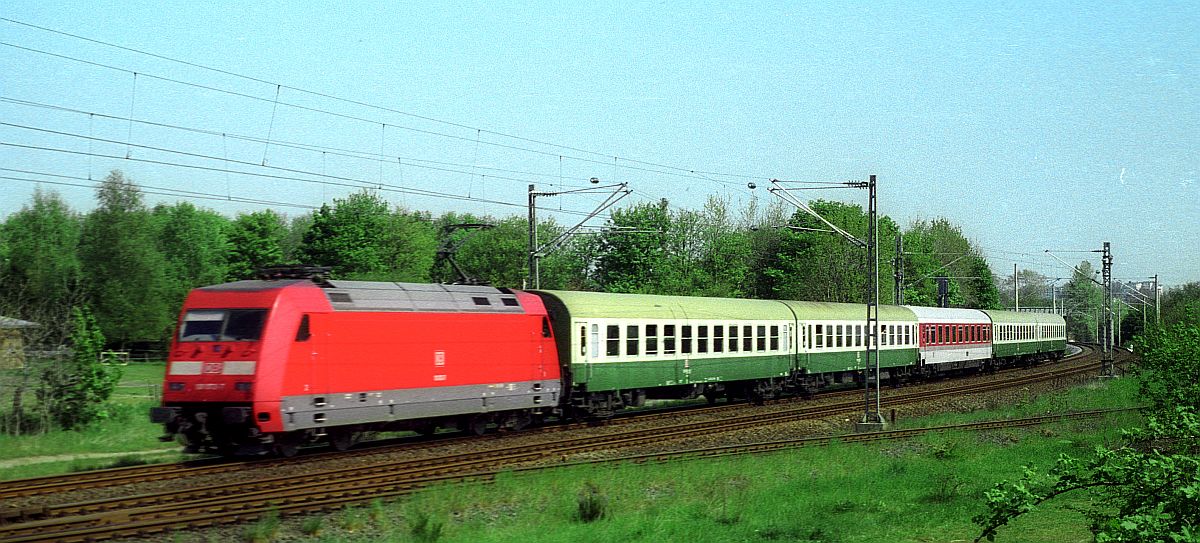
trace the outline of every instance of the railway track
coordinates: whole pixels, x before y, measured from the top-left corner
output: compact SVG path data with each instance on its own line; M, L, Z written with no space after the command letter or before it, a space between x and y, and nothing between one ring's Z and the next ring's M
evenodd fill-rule
M278 477L166 492L45 507L35 511L24 511L20 522L0 526L0 541L37 541L47 539L81 541L153 533L182 528L193 528L249 520L274 509L283 514L334 508L350 503L402 494L437 481L468 479L549 459L561 463L571 454L680 439L756 426L856 412L862 407L859 399L814 406L801 406L772 413L737 416L722 420L612 433L600 436L579 437L420 460L394 461L363 467L308 472L300 476ZM1000 383L948 386L937 392L894 393L888 396L889 404L896 405L945 396L984 392L1097 371L1098 362L1069 368L1052 368ZM839 436L841 440L871 439L874 435L900 435L892 432L859 436Z
M323 462L332 457L344 458L414 452L461 442L498 439L505 436L493 434L486 436L443 436L432 439L410 440L390 440L374 443L369 447L339 453L307 451L299 457L288 459L267 458L263 459L235 460L212 458L177 463L122 467L61 475L6 481L0 481L0 500L5 500L74 490L115 486L151 481L246 471L255 471L282 465L298 465ZM716 414L744 409L746 404L724 404L709 406L696 406L635 412L606 422L609 426L639 422L648 418L677 413L692 415ZM568 431L590 426L586 423L573 423L543 427L532 431L546 433ZM0 524L29 514L25 509L0 509ZM822 401L859 395L859 388L822 394ZM1090 347L1085 347L1082 352L1064 360L1069 361L1085 358L1091 354ZM778 405L798 402L795 398L768 402Z

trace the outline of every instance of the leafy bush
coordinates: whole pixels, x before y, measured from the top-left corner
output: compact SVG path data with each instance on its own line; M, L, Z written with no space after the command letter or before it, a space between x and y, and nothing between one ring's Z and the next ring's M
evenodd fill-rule
M73 312L74 329L71 338L72 350L70 358L59 364L49 364L43 369L37 392L37 397L52 419L62 428L68 430L79 429L108 416L105 404L112 394L122 373L118 366L105 366L100 363L99 356L104 344L104 338L90 311L85 308L76 308Z
M419 543L433 543L440 539L444 527L443 523L431 520L429 516L423 512L418 512L414 516L410 524L409 531L413 539Z
M608 501L607 497L603 494L595 483L587 482L578 496L578 519L585 523L589 523L605 517Z
M1079 459L1065 455L1046 473L1031 467L1015 482L1001 482L985 493L987 511L972 519L984 529L976 540L994 540L998 529L1016 517L1034 510L1040 504L1061 495L1079 490L1093 490L1098 498L1096 508L1086 512L1096 541L1200 541L1200 482L1200 386L1194 377L1200 372L1200 325L1194 317L1148 333L1136 342L1141 358L1138 369L1147 422L1146 427L1123 432L1125 445L1114 448L1098 447L1089 458Z

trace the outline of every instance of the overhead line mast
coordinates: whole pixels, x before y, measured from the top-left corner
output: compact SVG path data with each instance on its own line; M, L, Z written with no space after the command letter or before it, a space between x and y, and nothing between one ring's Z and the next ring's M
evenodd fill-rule
M772 178L770 192L819 220L831 230L814 230L839 234L858 247L866 249L867 280L864 295L866 305L867 343L865 351L866 357L864 368L864 414L855 428L859 431L873 431L882 430L886 424L881 412L879 365L879 265L876 175L870 175L868 181L855 181L840 183L804 183L818 186L785 188L784 183L803 183L796 181L782 181ZM852 188L869 190L867 241L860 239L827 220L801 200L788 191L832 189L830 188Z

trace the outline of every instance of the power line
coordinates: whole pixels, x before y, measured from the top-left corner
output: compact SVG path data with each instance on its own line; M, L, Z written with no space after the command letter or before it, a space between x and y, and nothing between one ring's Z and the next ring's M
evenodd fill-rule
M604 161L511 145L480 139L481 144L512 150L553 157L561 157L581 162L618 167L631 170L705 180L728 186L734 183L711 179L708 175L736 177L751 179L766 179L766 177L703 171L620 157L502 133L422 116L401 111L274 83L279 88L284 88L363 106L466 129L476 130L480 132L597 156L612 157L613 162ZM252 100L290 107L299 110L313 112L375 125L384 124L412 132L468 142L475 142L471 138L350 115L278 100L274 98L267 98L202 84L151 74L62 54L50 52L6 42L0 42L3 46L115 71L121 72ZM650 167L643 167L619 164L617 160ZM267 82L246 76L237 76L263 83Z
M705 171L615 156L608 154L491 130L396 109L284 84L192 62L84 36L0 16L2 21L60 35L188 66L263 84L291 90L333 100L463 129L472 130L497 136L597 156L610 157L648 166L672 169L699 175L710 175L748 179L765 179L765 176L759 176Z
M349 181L357 184L251 172L188 164L90 152L5 142L0 141L0 146L5 146L45 151L130 161L208 171L232 173L272 179L296 181L357 189L372 189L398 193L466 201L471 201L513 207L527 208L523 204L468 197L418 189L410 189L337 176L271 166L264 166L250 162L231 160L227 161L239 164L304 174ZM130 144L135 147L214 160L225 160L220 158L174 150L157 148L136 144ZM583 212L562 210L562 214L587 215ZM98 141L117 144L123 143L104 139L94 138ZM43 129L34 129L50 132L56 132ZM76 135L74 137L88 137ZM6 125L11 123L0 123Z
M395 162L401 165L452 173L470 173L464 170L457 170L427 165L422 163L437 164L441 166L466 166L461 164L409 157L402 157L335 147L281 140L269 140L272 146L302 150L386 164ZM265 144L267 139L251 136L172 124L131 118L77 109L51 104L0 96L0 101L17 105L47 109L113 120L218 137L223 137L247 142ZM503 169L485 166L477 166L481 169L543 177L557 177L557 175ZM528 179L486 174L474 173L482 178L487 178L525 183L530 183Z
M227 201L273 206L291 207L305 209L317 209L317 206L276 201L255 199L176 189L138 184L138 190L147 194L183 197L193 199ZM39 179L34 179L6 176L0 176L0 179L63 186L67 186L87 188L97 188L103 183L82 177L0 167L0 171L4 171L86 181L91 183L77 183Z

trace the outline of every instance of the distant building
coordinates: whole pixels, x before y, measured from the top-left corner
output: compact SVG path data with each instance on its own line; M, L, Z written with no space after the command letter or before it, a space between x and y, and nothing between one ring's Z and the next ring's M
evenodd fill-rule
M9 317L0 316L0 369L10 369L23 368L25 363L23 330L40 326L38 324Z

